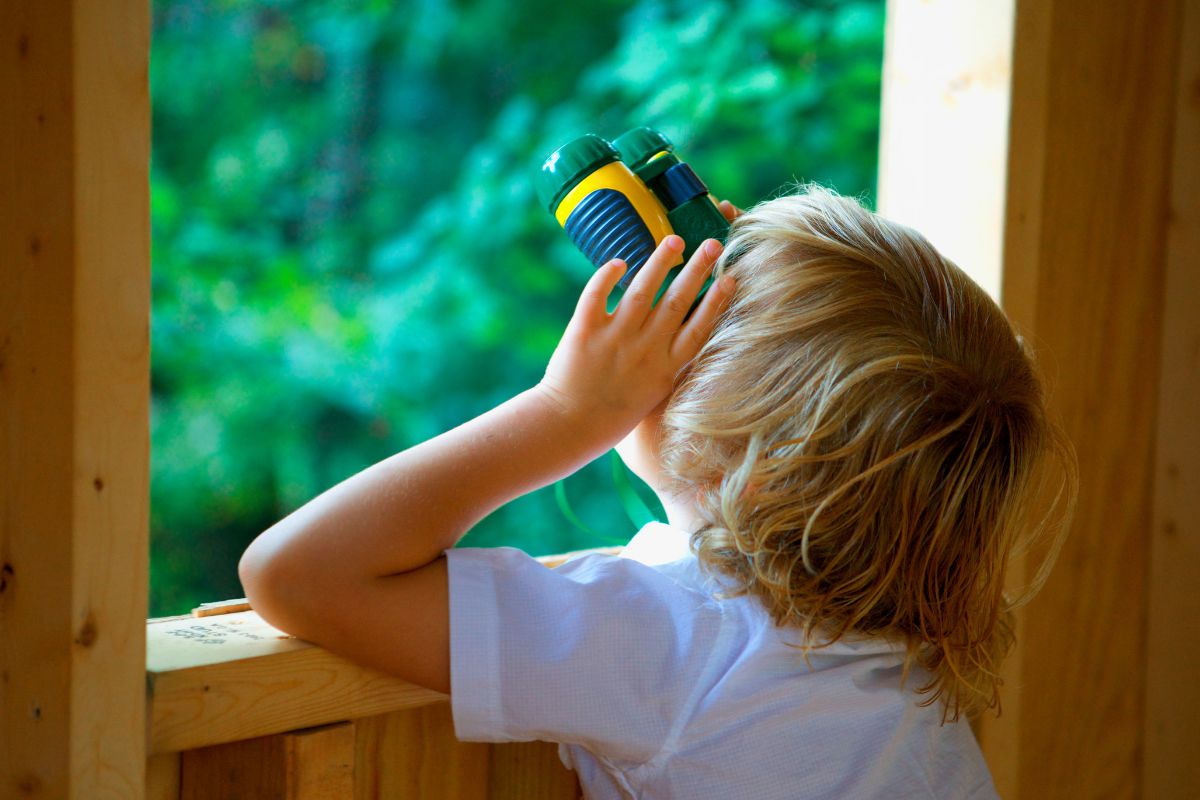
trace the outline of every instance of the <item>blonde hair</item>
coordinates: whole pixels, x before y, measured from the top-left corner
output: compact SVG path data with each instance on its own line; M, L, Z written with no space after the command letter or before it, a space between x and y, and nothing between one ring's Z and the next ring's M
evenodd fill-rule
M663 460L673 490L696 496L704 524L691 541L704 568L725 577L730 596L753 595L763 603L777 624L801 627L808 648L825 646L848 634L890 637L906 644L905 675L916 662L930 677L917 691L944 702L943 720L998 705L999 664L1012 643L1011 610L1040 587L1059 549L1075 492L1075 461L1071 445L1050 418L1031 353L987 294L916 232L873 214L851 199L816 186L760 205L735 221L718 269L737 277L736 293L670 402L664 417ZM1003 590L1009 558L1048 531L1040 568L1022 596L1010 599Z

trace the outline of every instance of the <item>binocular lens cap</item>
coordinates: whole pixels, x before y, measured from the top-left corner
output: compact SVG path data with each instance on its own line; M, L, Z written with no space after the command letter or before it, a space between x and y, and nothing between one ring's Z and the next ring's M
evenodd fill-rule
M670 140L661 132L648 127L637 127L615 139L613 143L625 164L635 171L653 156L661 151L674 152L674 147Z
M551 154L542 165L536 185L537 192L542 203L553 213L561 199L584 177L605 164L619 160L619 153L608 141L593 134L586 134L566 143Z

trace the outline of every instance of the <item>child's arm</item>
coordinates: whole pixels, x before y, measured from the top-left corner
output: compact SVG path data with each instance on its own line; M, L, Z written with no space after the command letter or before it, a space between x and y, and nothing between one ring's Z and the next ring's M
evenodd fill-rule
M709 336L720 308L732 292L731 278L716 284L686 323L684 317L721 249L715 241L700 249L657 306L651 302L683 243L675 236L666 239L636 277L614 314L605 312L606 299L625 268L615 261L593 274L540 383L472 421L366 469L309 502L258 537L245 552L238 570L254 608L272 624L356 660L440 691L449 690L448 616L445 559L440 557L475 523L502 504L568 475L615 445L670 393L674 378Z

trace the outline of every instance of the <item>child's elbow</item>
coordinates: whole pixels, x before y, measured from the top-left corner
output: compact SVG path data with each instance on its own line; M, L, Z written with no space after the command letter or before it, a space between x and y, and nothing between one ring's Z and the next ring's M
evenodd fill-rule
M238 564L238 576L248 601L255 607L259 606L258 600L266 586L269 569L269 560L263 552L264 548L261 546L262 536L253 540L242 555Z
M238 565L238 574L247 599L252 608L267 622L280 630L303 637L307 627L306 618L303 566L281 546L277 536L272 536L273 531L268 531L254 540L243 554Z

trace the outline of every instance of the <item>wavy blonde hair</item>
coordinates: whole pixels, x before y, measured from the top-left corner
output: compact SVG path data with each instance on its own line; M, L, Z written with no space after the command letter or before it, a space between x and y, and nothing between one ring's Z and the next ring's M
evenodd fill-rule
M916 662L930 677L917 691L944 702L944 720L998 705L999 664L1012 643L1011 610L1040 587L1060 547L1075 492L1075 461L1072 446L1050 418L1031 354L994 301L917 232L870 213L853 200L814 186L763 204L736 220L718 269L738 278L735 295L670 401L664 417L663 461L672 490L697 497L703 523L691 543L705 569L725 577L729 596L755 595L778 624L801 627L806 648L825 646L848 634L888 637L906 644L905 675ZM1008 559L1040 537L1041 565L1020 598L1004 594Z

